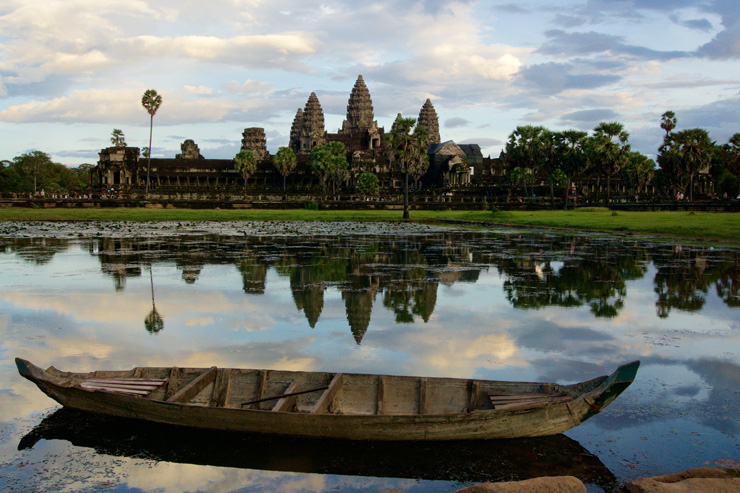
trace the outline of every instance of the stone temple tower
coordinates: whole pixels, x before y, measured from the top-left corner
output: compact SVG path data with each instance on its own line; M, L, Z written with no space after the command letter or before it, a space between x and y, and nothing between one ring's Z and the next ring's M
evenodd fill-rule
M429 99L427 99L420 111L417 123L424 126L429 133L429 144L441 143L441 140L439 130L438 116L433 105Z
M341 133L354 133L369 129L374 124L374 112L371 97L368 89L364 82L362 75L359 75L357 80L352 90L347 107L347 118L343 125Z
M338 134L350 136L354 139L358 139L362 142L361 146L366 149L373 149L380 146L381 136L376 120L374 122L374 112L370 93L361 75L360 74L351 92L347 107L347 116Z
M296 152L310 152L315 146L326 144L326 136L324 114L317 96L313 91L307 102L303 111L298 110L294 119L291 131L290 146Z
M245 128L242 134L241 149L244 150L251 150L258 161L265 159L269 156L266 146L266 140L264 128L254 127L252 128Z

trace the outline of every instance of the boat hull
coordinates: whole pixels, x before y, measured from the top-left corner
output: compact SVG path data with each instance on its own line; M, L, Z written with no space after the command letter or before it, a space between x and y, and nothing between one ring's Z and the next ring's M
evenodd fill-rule
M471 440L545 436L561 433L581 423L598 412L621 393L634 378L638 362L623 366L608 378L594 379L602 381L595 389L568 402L540 404L507 410L489 409L447 414L410 414L364 415L273 411L260 409L240 409L168 402L101 391L91 391L75 386L60 385L47 376L46 372L26 361L17 359L19 372L38 386L43 392L63 406L74 409L121 417L196 428L320 438L332 438L362 440Z

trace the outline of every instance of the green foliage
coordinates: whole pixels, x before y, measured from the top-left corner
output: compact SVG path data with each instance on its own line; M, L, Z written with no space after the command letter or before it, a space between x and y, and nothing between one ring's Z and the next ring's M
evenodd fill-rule
M142 105L147 111L152 118L155 115L162 103L162 96L158 94L156 90L152 89L147 89L142 97Z
M690 185L689 192L690 199L693 200L693 180L696 174L702 171L707 171L712 159L713 145L706 130L698 128L694 128L677 132L673 134L673 145L670 151L674 154L673 159L680 164L680 171L688 176Z
M236 155L234 159L234 168L241 174L245 181L245 190L246 192L247 181L250 176L256 172L257 166L257 160L253 152L247 149L242 149Z
M126 147L126 143L124 134L122 130L118 129L113 129L111 136L111 143L116 147Z
M308 203L303 207L307 210L316 211L320 210L319 209L319 205L317 202L313 201Z
M33 184L32 192L36 193L39 178L42 178L44 174L53 164L49 155L40 151L32 151L13 158L13 166L20 171L19 172L32 178Z
M327 182L330 181L337 183L346 180L348 176L349 165L346 158L346 151L344 143L335 141L314 148L311 155L311 165L314 173L319 177L322 187L322 196L324 196Z
M672 111L668 111L662 114L660 127L667 132L665 134L670 134L675 128L677 124L677 119L675 113Z
M405 175L404 184L404 206L403 219L409 219L408 192L408 176L410 175L417 179L425 173L429 165L428 151L429 147L429 132L421 125L416 125L415 118L404 118L399 114L394 123L391 132L385 136L389 159L392 165Z
M631 194L637 196L644 191L645 187L651 182L655 174L656 165L654 161L646 156L638 152L631 152L627 161L621 170L621 175Z
M52 162L51 157L47 154L40 151L35 151L15 157L9 166L0 168L0 192L9 193L29 193L35 190L43 190L48 193L62 193L78 191L86 187L88 180L88 170L93 166L89 165L82 165L77 168L69 168L61 164Z
M297 159L293 150L288 147L280 147L273 159L273 163L275 167L282 176L283 178L283 190L285 193L286 187L286 177L297 167Z
M588 149L591 154L591 161L596 167L597 171L606 175L607 179L607 204L609 203L611 190L610 181L612 175L618 172L621 168L629 159L630 147L628 143L629 137L629 133L624 130L623 124L616 122L601 122L594 130L592 146Z
M357 192L365 196L370 197L377 196L379 192L379 182L378 178L375 174L371 173L363 173L358 177L357 188Z

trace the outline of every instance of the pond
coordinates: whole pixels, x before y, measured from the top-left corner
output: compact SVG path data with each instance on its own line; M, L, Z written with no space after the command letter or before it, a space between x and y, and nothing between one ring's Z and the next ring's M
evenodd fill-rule
M5 223L0 233L0 488L4 491L308 491L377 492L389 489L447 492L476 482L514 480L547 475L575 475L593 491L613 491L633 479L700 467L740 467L740 250L658 239L504 229L468 230L409 224L239 222L235 223ZM66 370L127 369L135 366L228 367L396 374L571 383L610 373L621 364L638 359L643 362L634 384L602 413L561 436L524 440L396 444L294 439L184 430L63 410L15 371L15 356Z

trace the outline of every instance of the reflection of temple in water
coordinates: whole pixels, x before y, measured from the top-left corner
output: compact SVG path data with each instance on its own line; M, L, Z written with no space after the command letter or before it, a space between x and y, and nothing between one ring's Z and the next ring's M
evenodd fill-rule
M350 331L359 345L369 329L374 307L389 311L396 323L430 322L439 299L439 285L450 286L462 282L477 283L482 270L494 268L502 278L504 295L513 307L526 310L555 306L567 308L587 307L595 317L615 317L623 309L629 282L643 278L652 266L657 314L667 318L672 310L695 311L703 308L713 287L718 298L729 307L740 307L740 253L736 251L622 241L593 237L497 235L452 232L413 236L281 237L242 237L207 235L184 235L143 239L104 237L84 240L82 246L99 259L102 273L112 278L116 291L124 291L128 277L142 277L143 267L163 262L173 263L186 284L196 284L205 265L232 266L241 278L243 292L250 296L264 295L269 288L267 281L270 270L288 281L294 304L311 328L316 328L325 307L325 293L329 290L340 293ZM3 239L4 252L16 254L26 261L38 264L49 262L76 242L50 238Z

